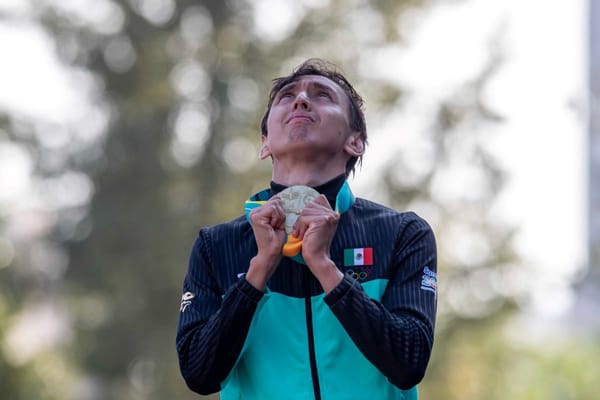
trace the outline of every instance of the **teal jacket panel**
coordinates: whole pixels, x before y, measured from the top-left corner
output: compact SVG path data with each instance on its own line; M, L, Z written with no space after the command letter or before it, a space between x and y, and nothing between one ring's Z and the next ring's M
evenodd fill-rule
M233 371L225 382L221 394L222 400L258 400L267 399L314 400L306 324L305 299L288 297L278 293L269 292L263 298L255 315L241 355ZM402 390L393 385L366 359L347 334L342 326L323 299L324 295L311 297L316 359L322 400L359 400L370 399L393 400L417 400L417 389ZM370 298L380 301L388 280L380 279L361 284Z

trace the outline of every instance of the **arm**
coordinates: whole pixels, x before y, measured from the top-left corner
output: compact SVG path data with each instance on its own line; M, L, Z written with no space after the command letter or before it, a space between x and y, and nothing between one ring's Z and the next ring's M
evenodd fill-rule
M285 215L280 199L274 196L264 205L253 210L251 214L252 227L257 246L257 254L252 258L246 276L230 287L223 296L212 274L212 265L206 245L211 241L205 231L202 231L194 246L190 260L188 273L184 282L184 292L193 294L187 305L182 303L177 341L177 347L181 372L190 389L202 394L213 393L220 390L220 385L231 371L240 355L259 301L262 297L267 282L281 260L281 248L285 240L285 233L283 226ZM234 252L238 249L232 248L228 252Z
M436 270L436 248L433 233L428 224L414 213L406 213L402 220L391 259L393 268L392 277L380 303L369 298L358 283L340 271L330 257L329 251L339 218L331 209L323 196L319 196L316 200L305 207L295 225L294 234L303 239L302 253L308 267L321 284L326 294L325 300L363 355L394 384L402 389L409 389L421 381L425 373L433 345L433 333L436 309L436 295L434 291L423 289L421 285L425 267L433 274Z
M432 349L436 306L436 293L420 288L425 266L434 273L436 269L436 253L435 240L431 229L427 223L413 214L407 214L412 217L400 231L392 260L395 268L394 278L389 282L381 303L369 298L357 281L346 275L341 283L325 297L325 300L359 349L391 382L402 389L408 389L420 382L424 375Z
M188 272L184 281L183 293L192 293L194 297L189 300L189 304L182 303L176 342L181 373L190 389L201 394L215 393L221 389L220 385L230 372L240 354L259 300L262 298L263 293L252 286L243 278L229 288L223 297L211 272L211 265L205 247L207 239L202 231L195 243L190 258Z

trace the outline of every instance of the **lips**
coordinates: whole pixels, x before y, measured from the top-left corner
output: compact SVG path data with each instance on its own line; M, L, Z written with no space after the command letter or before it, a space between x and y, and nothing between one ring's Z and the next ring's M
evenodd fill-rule
M303 121L314 122L314 120L311 116L304 113L291 113L293 114L289 115L286 121L286 124L291 122L298 121Z

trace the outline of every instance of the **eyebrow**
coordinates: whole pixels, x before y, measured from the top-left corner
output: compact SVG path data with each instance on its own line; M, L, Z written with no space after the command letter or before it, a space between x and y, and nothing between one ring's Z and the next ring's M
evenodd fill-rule
M319 82L313 82L312 84L315 88L326 91L331 94L335 96L337 99L337 94L335 90L328 85L323 84Z
M338 96L335 90L328 85L318 82L310 82L309 87L311 86L317 89L324 90L331 94L337 98L338 98ZM285 85L277 91L276 96L276 97L280 95L282 93L286 91L294 89L297 85L298 85L299 81L294 81Z
M276 95L278 95L283 92L289 90L293 89L298 83L298 81L294 81L289 83L288 83L282 87L277 91Z

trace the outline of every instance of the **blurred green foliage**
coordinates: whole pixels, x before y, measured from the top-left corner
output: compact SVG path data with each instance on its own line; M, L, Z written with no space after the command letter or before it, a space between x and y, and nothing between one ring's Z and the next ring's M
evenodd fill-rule
M293 9L292 18L277 30L257 23L256 12L275 3L238 0L176 1L112 0L84 15L45 1L36 2L31 18L39 22L55 41L57 52L67 66L81 72L92 89L92 102L102 117L88 121L106 128L95 140L75 141L60 149L43 148L35 122L7 114L0 121L5 140L22 144L33 154L36 176L49 182L75 170L89 178L93 188L89 201L58 206L35 217L47 222L33 239L16 244L14 261L0 272L0 393L6 399L196 399L179 376L174 344L181 284L186 270L188 252L199 227L239 216L245 197L268 184L271 165L257 162L259 127L271 78L284 74L305 57L323 57L339 64L367 99L367 119L403 109L409 88L360 70L362 58L370 49L405 43L399 20L405 13L431 6L420 0L388 1L324 1L282 2ZM480 74L441 102L424 135L436 161L417 174L402 155L387 159L376 190L396 209L415 208L434 225L439 242L440 298L436 344L428 375L420 387L423 399L593 399L598 352L593 339L542 349L514 344L506 333L523 300L523 293L506 288L519 265L511 248L512 228L494 220L488 212L504 182L503 172L485 146L487 128L503 120L485 105L481 93L488 79L502 64L501 50L490 47L489 61ZM477 169L486 182L475 197L452 199L432 195L432 186L455 161L458 147L462 159ZM51 347L40 344L30 356L16 352L27 341L26 318L63 322L52 330ZM465 233L473 243L484 244L468 263L453 252L455 241ZM65 264L53 274L39 271ZM9 226L0 211L0 226Z

